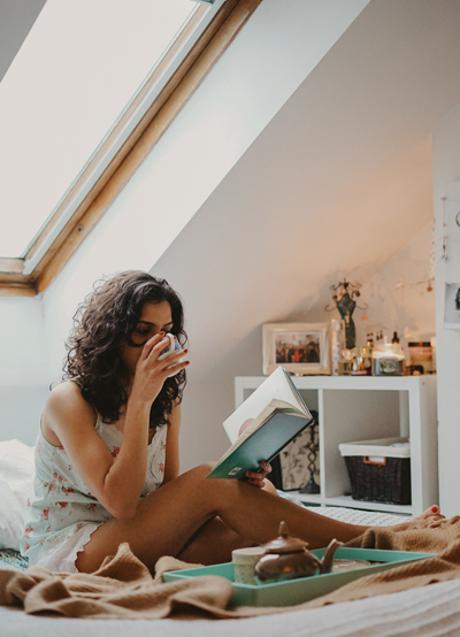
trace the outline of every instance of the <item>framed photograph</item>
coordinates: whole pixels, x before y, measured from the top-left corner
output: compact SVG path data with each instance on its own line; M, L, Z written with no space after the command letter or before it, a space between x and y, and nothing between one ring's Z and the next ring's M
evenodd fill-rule
M447 329L460 329L460 282L445 283L445 317L444 324Z
M330 374L329 340L328 335L329 323L268 323L263 325L263 373L269 375L277 366L283 366L286 370L295 374L302 375Z

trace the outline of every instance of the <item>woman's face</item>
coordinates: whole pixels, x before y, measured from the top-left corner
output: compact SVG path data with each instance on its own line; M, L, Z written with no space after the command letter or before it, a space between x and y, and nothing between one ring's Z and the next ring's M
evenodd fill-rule
M143 350L143 346L149 339L160 331L169 332L173 327L171 308L170 304L166 301L162 301L158 303L147 302L143 305L139 320L132 333L128 337L124 339L120 348L120 355L123 362L129 371L131 375L134 374L137 362Z

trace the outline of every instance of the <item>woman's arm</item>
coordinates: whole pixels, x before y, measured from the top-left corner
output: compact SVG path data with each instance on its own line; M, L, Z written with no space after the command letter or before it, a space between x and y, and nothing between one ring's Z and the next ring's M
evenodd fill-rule
M163 484L164 484L178 477L180 472L179 445L180 421L181 415L180 404L177 404L172 410L169 418L167 434L166 451L165 470Z
M79 388L70 380L53 389L48 398L43 415L43 420L58 438L69 458L70 463L91 492L99 501L115 518L121 519L133 517L146 474L149 418L150 405L146 404L128 404L125 422L123 441L117 456L113 458L107 445L94 428L95 410L83 399Z
M140 496L145 480L147 464L147 453L150 409L166 378L184 368L187 363L178 363L181 354L171 354L160 361L158 357L165 344L159 335L155 335L146 344L136 366L133 383L127 404L122 443L115 459L111 456L110 450L94 428L94 411L83 398L75 383L68 381L57 387L51 392L46 405L44 415L48 424L61 443L69 457L72 465L93 494L113 516L119 519L129 519L135 515Z

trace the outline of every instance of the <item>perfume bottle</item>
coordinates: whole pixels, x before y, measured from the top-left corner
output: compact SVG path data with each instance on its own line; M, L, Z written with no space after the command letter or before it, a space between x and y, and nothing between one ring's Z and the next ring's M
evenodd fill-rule
M340 375L351 375L353 370L353 362L356 356L357 352L356 348L350 349L345 348L341 350L340 365L339 371Z

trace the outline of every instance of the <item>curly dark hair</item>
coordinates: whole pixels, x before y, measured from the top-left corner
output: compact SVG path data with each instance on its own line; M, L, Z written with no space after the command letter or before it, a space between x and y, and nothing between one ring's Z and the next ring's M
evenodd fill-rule
M165 279L157 278L143 271L130 270L96 281L91 292L77 309L73 317L74 327L66 343L67 353L63 370L63 380L71 379L79 385L83 398L92 405L107 423L115 422L119 418L123 405L127 404L128 396L125 388L128 372L119 354L119 345L134 329L140 317L145 302L158 303L166 300L171 306L173 328L169 331L176 336L183 347L187 341L187 335L183 328L183 308L181 300ZM186 382L185 369L165 380L161 391L151 406L150 427L166 424L174 403L181 401Z

